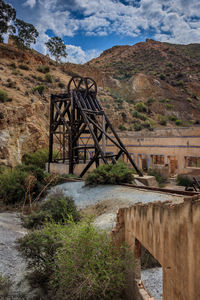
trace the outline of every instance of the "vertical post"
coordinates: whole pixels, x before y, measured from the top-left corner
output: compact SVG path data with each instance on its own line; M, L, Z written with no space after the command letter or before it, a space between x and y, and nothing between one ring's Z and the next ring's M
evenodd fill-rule
M74 96L72 91L71 94L71 118L70 122L69 137L68 144L69 160L69 173L72 174L73 174L74 158L73 151L74 153L73 148L73 133L74 119L73 121L74 117Z
M50 108L50 120L49 137L49 151L48 168L48 172L50 172L50 163L52 162L53 158L53 126L54 110L54 99L53 95L51 95Z
M104 133L102 133L102 149L104 156L106 152L106 138ZM103 113L102 118L102 128L105 133L106 128L105 127L105 116Z
M94 133L96 137L97 140L98 138L98 131L96 126L94 126ZM95 161L96 163L96 167L100 166L99 165L99 158L97 157ZM95 156L98 152L98 150L96 146L95 147Z
M65 125L63 122L63 163L65 163Z

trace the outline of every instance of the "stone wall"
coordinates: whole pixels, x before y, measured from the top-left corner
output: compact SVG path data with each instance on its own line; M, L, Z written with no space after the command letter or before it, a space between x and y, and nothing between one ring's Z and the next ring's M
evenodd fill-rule
M138 241L159 261L163 269L163 300L195 300L200 299L200 291L199 287L200 277L200 196L194 196L192 197L186 197L183 202L176 204L171 202L143 204L137 204L130 208L123 208L118 211L118 219L116 227L113 231L113 236L117 242L126 241L130 246L134 254L137 253ZM137 254L136 256L136 278L141 270L137 266Z

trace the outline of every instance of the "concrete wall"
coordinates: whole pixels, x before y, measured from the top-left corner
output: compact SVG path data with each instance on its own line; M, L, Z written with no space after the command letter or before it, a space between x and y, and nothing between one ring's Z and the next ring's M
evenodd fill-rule
M61 174L59 175L65 174L69 174L69 165L67 163L63 164L64 163L52 163L48 164L47 162L46 167L46 171L52 173ZM76 164L74 170L74 175L79 176L83 170L86 166L88 164ZM93 164L89 170L90 171L91 171L96 168L95 164Z
M159 261L163 268L163 300L195 300L200 299L200 290L199 286L200 280L200 196L186 197L183 202L178 204L173 204L172 202L143 204L137 204L130 208L123 208L118 211L118 219L116 227L113 231L113 236L117 242L126 241L130 246L134 254L137 252L136 246L139 242ZM140 271L137 267L136 272L136 278Z
M119 133L119 136L134 160L137 166L142 169L142 160L146 160L147 168L153 168L162 169L165 175L188 174L200 175L200 168L190 167L186 166L186 157L200 157L200 126L194 126L192 127L157 129L152 132L148 131L142 132L123 132ZM164 164L162 165L157 164L157 165L153 163L152 155L163 156L164 160ZM117 153L116 147L107 140L106 147L106 151L109 152ZM90 139L88 145L93 145L92 139ZM92 151L88 153L88 159L92 155Z
M188 167L186 161L186 157L200 157L200 125L191 127L160 129L155 130L152 132L148 131L142 132L122 132L118 134L131 156L135 161L136 164L141 170L146 164L147 168L159 169L164 176L169 177L170 175L185 174L200 175L200 167ZM106 144L106 152L118 153L119 150L107 139ZM163 157L163 164L155 164L152 155ZM87 157L89 160L95 151L87 151ZM87 146L93 145L93 141L90 137ZM128 162L125 156L123 161ZM88 139L88 137L86 136L81 139Z

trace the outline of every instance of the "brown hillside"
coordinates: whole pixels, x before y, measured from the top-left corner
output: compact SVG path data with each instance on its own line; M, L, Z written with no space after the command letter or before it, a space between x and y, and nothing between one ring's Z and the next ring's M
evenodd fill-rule
M26 153L48 145L49 109L50 93L64 92L71 76L78 75L94 78L98 84L98 97L111 120L116 127L121 130L152 130L156 126L178 126L194 124L199 122L200 104L200 44L186 46L161 43L148 40L149 41L132 46L117 46L107 50L99 57L84 65L66 64L56 65L54 61L33 50L22 51L11 45L0 44L0 90L7 93L7 99L0 98L0 164L13 165L21 161L22 157Z

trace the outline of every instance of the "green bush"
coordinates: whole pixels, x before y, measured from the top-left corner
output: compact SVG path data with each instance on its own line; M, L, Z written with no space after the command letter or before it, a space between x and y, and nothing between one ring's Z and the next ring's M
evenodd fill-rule
M115 164L108 164L102 165L97 168L87 175L85 183L88 185L109 184L132 183L133 179L133 171L128 168L124 163L120 162L119 162Z
M6 92L2 90L0 90L0 102L2 102L2 103L7 101L8 100L8 96Z
M187 187L188 186L192 186L193 181L187 176L184 176L179 174L176 179L176 182L178 186L183 186Z
M74 203L73 199L64 195L61 193L56 193L58 194L53 194L49 196L47 200L41 204L38 210L31 213L30 215L23 217L23 222L25 227L30 229L31 228L38 228L45 224L48 221L53 221L57 223L62 223L62 224L66 223L69 218L69 216L72 217L75 222L79 221L80 220L80 216Z
M20 164L15 167L16 172L17 171L20 172L24 173L22 172L32 173L38 181L43 182L48 175L45 171L45 170L36 165L27 164L29 165L24 164Z
M15 63L10 63L9 66L11 69L16 69L17 67Z
M160 77L161 80L165 80L166 76L163 74L161 74Z
M166 117L165 116L161 116L161 114L158 119L159 120L159 124L165 126L167 123Z
M43 170L40 170L34 166L29 166L29 168L26 167L28 166L19 165L12 170L10 169L6 169L0 173L0 200L4 202L3 203L7 205L9 204L13 204L22 202L25 198L26 193L27 189L28 179L33 180L33 182L30 187L30 193L32 197L36 196L40 193L44 186L42 178L43 179L45 179L47 175L45 175ZM32 178L29 177L32 176Z
M25 70L29 70L29 67L26 65L21 64L17 66L20 67L18 68Z
M142 130L142 126L141 123L134 123L134 127L133 125L135 131L139 131Z
M20 71L17 69L13 69L12 74L16 76L19 75L20 75Z
M149 106L153 105L151 104L154 103L156 100L153 98L149 98L147 101L147 105Z
M32 90L33 93L37 92L41 95L42 95L45 89L45 86L43 85L37 85L39 86L35 86Z
M173 115L171 115L171 117L170 115L168 119L171 121L175 122L177 119L177 117Z
M175 121L175 123L178 127L179 126L183 125L183 121L178 119Z
M7 299L7 297L9 293L10 288L12 284L9 278L1 275L0 273L0 299Z
M147 112L147 108L145 104L141 102L139 102L135 104L135 109L139 112Z
M61 82L59 82L58 85L60 88L64 88L65 86L65 84Z
M146 119L147 119L145 115L142 114L137 111L133 111L132 116L141 120L146 121Z
M33 153L25 154L23 158L23 163L26 165L34 165L42 169L46 168L45 167L45 165L48 161L49 154L48 149L41 149Z
M46 74L45 75L45 81L49 83L52 83L53 81L52 75L48 73Z
M28 172L20 172L14 169L13 171L9 169L7 169L7 170L0 174L0 198L3 202L5 204L12 204L23 200L25 196L25 185L24 185L26 177L28 176Z
M127 116L125 112L122 112L121 115L124 122L128 121L127 120Z
M184 85L184 84L183 80L179 80L176 84L178 86L183 87Z
M126 128L123 124L119 124L118 127L119 130L121 131L125 131L126 129Z
M37 71L38 71L45 74L45 73L49 73L50 69L49 66L44 65L42 66L38 66Z
M167 180L159 171L159 170L152 169L148 169L148 170L147 174L151 176L154 176L156 180L157 181L159 186L161 187L165 184Z
M166 108L167 110L171 110L173 107L173 105L171 104L166 104Z
M59 224L48 224L40 231L36 230L29 233L18 241L18 249L27 260L28 264L28 269L32 271L32 275L39 284L46 283L49 298L53 295L54 299L71 299L75 300L86 299L90 300L95 299L123 299L127 271L133 268L133 259L127 247L115 248L110 239L106 233L99 231L89 222L81 222L77 224L72 223L64 226Z

